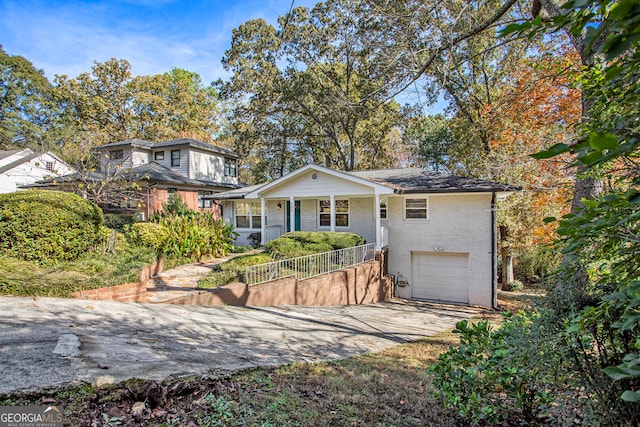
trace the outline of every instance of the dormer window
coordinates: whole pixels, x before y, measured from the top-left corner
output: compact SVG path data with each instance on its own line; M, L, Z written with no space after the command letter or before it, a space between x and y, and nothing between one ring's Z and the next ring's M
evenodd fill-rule
M109 158L112 160L120 160L124 158L124 151L122 150L113 150L109 152Z
M171 166L174 167L179 167L180 165L180 150L172 150L171 153Z
M164 151L157 151L155 152L154 153L154 160L156 161L160 161L164 160Z
M225 158L224 161L224 175L230 177L237 177L237 163L236 159L229 158Z

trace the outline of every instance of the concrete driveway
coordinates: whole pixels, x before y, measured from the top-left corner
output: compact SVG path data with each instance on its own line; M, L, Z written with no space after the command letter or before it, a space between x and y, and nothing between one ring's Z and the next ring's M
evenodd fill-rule
M472 308L409 302L401 300L380 304L332 307L214 307L124 303L67 299L0 297L0 393L46 388L80 381L98 384L115 382L130 378L161 379L173 374L204 373L217 370L231 371L250 367L285 364L295 361L335 360L375 351L434 334L452 327L456 322L480 312Z

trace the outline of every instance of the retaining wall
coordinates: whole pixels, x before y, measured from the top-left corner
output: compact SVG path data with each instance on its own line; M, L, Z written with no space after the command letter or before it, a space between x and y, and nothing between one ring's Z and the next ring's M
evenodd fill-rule
M119 285L75 292L74 297L80 299L117 301L124 302L145 302L147 297L147 283L149 278L163 271L164 267L164 260L160 260L142 268L139 274L138 282Z
M262 306L295 305L303 305L312 306L362 304L379 302L391 299L393 290L393 283L391 278L382 275L381 261L371 261L356 266L308 279L300 280L292 278L286 278L260 285L250 286L243 283L235 283L205 291L196 291L190 295L173 300L173 304L206 305Z

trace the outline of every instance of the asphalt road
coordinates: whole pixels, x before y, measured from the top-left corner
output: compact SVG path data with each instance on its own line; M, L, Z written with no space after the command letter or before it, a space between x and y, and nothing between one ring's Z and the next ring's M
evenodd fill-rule
M48 388L76 382L104 384L131 378L160 379L173 375L237 370L250 367L286 364L295 361L335 360L379 350L434 334L452 327L457 321L471 316L479 311L470 308L401 301L368 305L329 307L214 307L124 303L67 299L0 297L0 394Z

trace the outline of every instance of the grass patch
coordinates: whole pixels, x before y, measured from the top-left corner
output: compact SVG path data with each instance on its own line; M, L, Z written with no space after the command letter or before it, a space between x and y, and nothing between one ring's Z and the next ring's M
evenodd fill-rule
M157 253L151 249L137 246L121 245L113 254L104 254L97 252L88 252L77 260L64 262L49 266L41 265L34 262L5 257L0 257L0 295L63 297L72 297L74 292L102 287L118 285L137 281L141 268L157 260ZM193 261L187 258L170 258L165 260L165 269Z
M247 266L267 263L273 261L268 253L258 253L256 254L244 255L238 256L228 261L217 266L215 270L202 277L198 282L198 287L204 289L209 289L221 286L240 280Z

